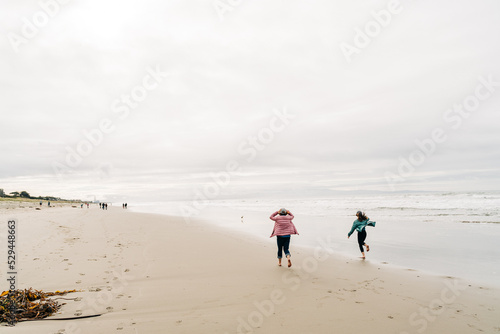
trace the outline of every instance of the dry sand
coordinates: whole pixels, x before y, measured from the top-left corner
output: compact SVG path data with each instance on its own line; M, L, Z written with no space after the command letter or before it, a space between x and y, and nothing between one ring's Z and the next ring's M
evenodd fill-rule
M90 209L69 207L0 209L1 224L0 237L6 241L7 219L16 218L19 222L17 253L20 257L18 288L32 288L48 291L71 289L84 290L76 294L68 294L67 298L80 297L79 301L68 301L56 318L103 313L99 317L74 320L47 320L18 323L14 328L1 328L4 333L165 333L442 333L500 333L500 289L493 287L482 286L451 277L437 277L415 271L374 264L355 257L345 258L329 252L327 239L314 250L297 248L291 245L293 267L277 267L275 239L263 240L224 230L199 222L185 223L182 218L136 213L114 207L104 212L94 205ZM5 268L0 271L1 290L7 289ZM0 256L7 259L6 249L1 249Z

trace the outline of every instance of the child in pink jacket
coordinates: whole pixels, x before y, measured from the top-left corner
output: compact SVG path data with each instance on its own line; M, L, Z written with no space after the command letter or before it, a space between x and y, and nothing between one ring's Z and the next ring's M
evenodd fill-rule
M278 260L278 265L281 266L281 262L283 251L288 260L288 267L291 267L292 264L290 259L291 255L289 251L289 246L292 233L293 234L298 234L297 230L292 221L294 217L290 212L284 208L281 208L280 210L273 213L269 218L275 222L274 228L271 237L276 236L277 238L278 254L277 252Z

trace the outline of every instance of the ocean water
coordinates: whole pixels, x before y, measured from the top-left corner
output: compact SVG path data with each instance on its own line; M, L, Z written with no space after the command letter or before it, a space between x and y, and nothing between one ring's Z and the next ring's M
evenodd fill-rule
M294 246L315 247L325 243L338 254L350 258L355 258L361 255L357 246L356 232L347 240L347 234L356 218L355 213L359 210L364 211L371 220L377 222L376 227L367 227L368 236L366 241L371 249L367 256L367 260L376 264L396 266L440 275L460 277L482 284L500 286L500 193L435 193L431 194L402 194L359 196L338 196L330 198L286 199L246 199L214 200L203 203L191 218L201 219L208 224L213 224L261 238L263 243L275 243L275 239L269 239L274 223L269 218L270 214L282 207L289 209L295 215L294 222L300 234L292 237L291 247L292 255ZM140 203L130 205L133 211L183 216L183 208L192 207L193 203L188 201Z

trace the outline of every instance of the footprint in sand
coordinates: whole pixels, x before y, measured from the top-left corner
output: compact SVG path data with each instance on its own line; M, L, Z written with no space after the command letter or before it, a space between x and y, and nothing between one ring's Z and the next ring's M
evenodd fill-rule
M113 310L113 307L110 306L105 309L108 310L110 312L114 311Z
M74 283L78 284L81 284L81 280L79 280Z
M477 331L483 332L485 331L481 329L472 324L467 324L469 327L475 329Z
M75 316L79 316L82 315L82 311L81 310L77 310L74 314Z

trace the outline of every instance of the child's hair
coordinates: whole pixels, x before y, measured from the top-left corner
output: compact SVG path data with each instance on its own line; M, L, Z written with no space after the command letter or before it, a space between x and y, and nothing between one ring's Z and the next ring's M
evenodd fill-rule
M356 214L356 217L357 215L359 221L362 221L369 220L369 219L365 214L364 212L360 211L359 210Z

